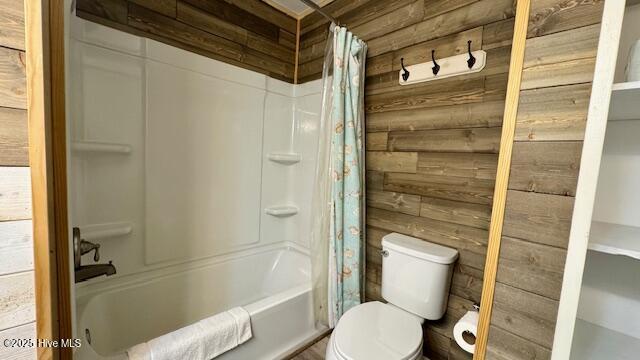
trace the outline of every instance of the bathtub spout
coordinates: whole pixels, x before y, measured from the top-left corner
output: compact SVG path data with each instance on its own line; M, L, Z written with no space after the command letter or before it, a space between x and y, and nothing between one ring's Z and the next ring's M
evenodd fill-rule
M116 274L116 269L114 265L110 262L107 264L83 265L75 269L75 282L77 283L85 281L89 279L104 275L109 276Z

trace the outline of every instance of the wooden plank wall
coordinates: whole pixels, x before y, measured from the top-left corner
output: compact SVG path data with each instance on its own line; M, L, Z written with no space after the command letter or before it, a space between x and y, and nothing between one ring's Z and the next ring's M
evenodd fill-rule
M525 50L525 60L506 208L493 311L488 344L487 359L549 359L552 347L578 173L604 0L577 1L555 0L532 0L528 34Z
M290 82L294 82L297 20L281 12L259 0L77 0L76 5L77 15L85 19L140 36L152 39L228 63L265 74L274 78Z
M26 79L25 62L24 5L22 1L10 0L0 0L0 69L0 359L35 359L35 349L8 348L2 345L2 340L10 338L33 338L35 334L35 312L32 235L30 183L30 174L28 157Z
M426 353L430 359L471 359L470 355L461 350L452 339L452 329L455 322L480 299L490 216L508 75L515 8L512 0L453 1L440 0L338 0L324 7L359 36L369 44L365 98L367 150L367 275L366 294L368 299L380 299L381 259L379 254L382 236L391 232L398 232L455 248L460 251L460 258L455 268L447 313L442 320L428 323L425 333ZM467 40L472 40L472 50L485 49L488 54L488 64L481 73L408 86L397 85L401 57L407 65L430 61L431 49L435 49L438 57L446 57L467 52ZM328 24L315 13L301 20L300 82L320 78Z
M337 1L325 7L369 43L370 48L367 69L366 94L368 163L368 269L367 296L372 299L379 298L380 262L378 252L381 236L390 231L397 231L458 248L462 254L454 275L449 312L445 318L425 334L432 358L464 356L448 338L453 320L461 315L471 302L479 300L486 233L495 169L495 152L498 147L503 97L513 23L510 1L366 1ZM532 0L532 4L506 214L487 359L546 359L550 357L582 144L598 37L603 1ZM397 86L400 57L408 64L428 61L432 47L441 57L459 53L468 38L488 52L488 66L481 74L408 87ZM326 23L315 13L301 20L300 82L319 78L327 33Z

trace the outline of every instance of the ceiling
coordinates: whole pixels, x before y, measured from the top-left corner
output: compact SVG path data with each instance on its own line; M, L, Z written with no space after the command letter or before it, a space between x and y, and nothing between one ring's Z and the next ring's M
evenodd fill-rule
M299 19L307 15L313 11L299 0L263 0L263 1L276 8L290 15L291 16ZM321 6L323 6L333 1L334 0L312 0L316 3Z

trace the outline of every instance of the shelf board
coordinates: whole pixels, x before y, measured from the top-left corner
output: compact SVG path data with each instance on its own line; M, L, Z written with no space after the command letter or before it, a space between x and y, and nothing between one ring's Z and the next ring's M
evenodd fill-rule
M593 221L591 227L588 249L595 251L618 255L628 256L640 260L640 228L636 227L603 222Z
M104 224L92 224L81 226L81 234L83 239L88 241L92 241L110 238L119 237L131 234L134 226L130 223L106 223Z
M268 159L273 162L279 163L285 165L290 165L298 163L301 159L300 154L294 153L271 153L269 154L268 155Z
M612 92L609 114L609 120L613 121L618 120L640 120L640 81L632 82L618 83L613 85Z
M110 153L127 154L131 153L131 146L126 144L120 144L100 142L86 141L73 141L71 147L74 152L91 153Z
M637 359L640 352L640 339L635 338L597 325L577 318L575 328L571 354L571 360L601 360L605 359L628 360L632 360Z
M283 205L285 206L274 206L266 208L265 211L266 214L277 217L287 217L292 216L298 213L299 209L295 206Z

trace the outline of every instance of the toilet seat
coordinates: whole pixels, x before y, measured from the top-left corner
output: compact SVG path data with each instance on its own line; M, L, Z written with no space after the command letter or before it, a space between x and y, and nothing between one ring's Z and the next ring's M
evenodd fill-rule
M419 318L396 307L378 302L369 302L356 306L345 313L339 321L331 337L330 347L336 358L343 360L412 360L420 357L422 350L423 334Z

